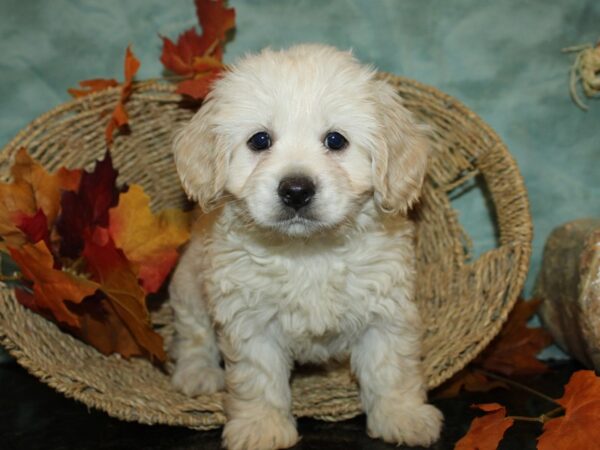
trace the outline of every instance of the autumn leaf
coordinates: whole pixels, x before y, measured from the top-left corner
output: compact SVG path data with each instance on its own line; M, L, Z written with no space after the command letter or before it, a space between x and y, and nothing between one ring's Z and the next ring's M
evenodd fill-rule
M60 199L63 191L77 189L81 175L81 170L70 170L62 168L53 174L48 173L42 166L31 158L25 149L21 148L15 156L15 160L11 170L13 181L9 183L0 183L0 236L6 245L16 247L27 241L19 227L24 217L35 215L39 209L43 211L49 229L53 226L60 207Z
M22 231L18 228L18 224L22 216L31 214L35 209L35 201L32 195L31 187L26 183L17 181L11 184L0 184L0 235L2 239L0 250L7 251L6 245L17 246L21 245L27 240Z
M117 80L113 79L91 79L89 80L80 81L79 84L83 89L78 89L72 88L68 89L68 93L74 97L77 98L81 97L110 88L118 86Z
M224 0L195 0L196 12L203 34L214 40L225 41L227 32L235 27L235 10L232 8L225 8Z
M452 398L458 396L462 390L470 392L486 392L498 388L508 389L508 385L501 381L491 379L486 376L473 367L467 367L455 375L447 382L435 391L434 398Z
M91 295L98 289L99 285L79 275L54 269L54 259L45 242L41 241L35 244L25 244L18 248L9 248L12 258L19 267L24 277L33 283L33 297L26 296L29 301L35 303L30 308L48 313L58 322L73 327L79 327L79 317L70 310L65 302L79 303L87 296Z
M194 28L187 30L179 36L175 44L168 38L160 36L163 41L163 48L160 60L167 69L186 78L179 83L176 92L187 95L196 99L202 99L207 95L213 82L217 79L224 67L222 62L223 46L228 31L235 27L235 11L231 8L225 8L223 0L196 0L195 2L198 19L202 29L202 35L198 34Z
M56 228L61 238L60 255L74 259L81 253L86 236L97 226L108 227L109 209L117 204L118 200L119 190L116 186L116 180L119 173L113 168L110 152L107 151L103 160L96 163L93 172L84 172L77 191L67 191L63 193L61 200L61 213L57 220Z
M166 68L175 73L181 75L186 76L194 74L194 60L199 57L206 57L210 52L210 48L214 41L210 41L208 37L198 35L194 28L186 31L179 36L176 44L166 37L161 36L163 43L163 48L160 60Z
M49 250L52 250L50 231L47 219L41 208L33 215L21 215L15 222L19 228L27 238L30 243L36 243L40 241L44 242ZM54 268L59 269L60 265L55 260Z
M527 323L541 304L539 300L531 300L527 301L519 300L511 312L505 325L499 334L477 359L474 364L489 371L503 374L509 376L523 376L544 373L547 369L546 364L536 358L539 353L553 341L547 331L541 328L528 328Z
M126 50L124 65L124 81L121 85L119 101L111 113L109 120L105 129L105 140L108 146L112 144L114 131L128 124L129 118L125 105L131 94L133 87L133 79L140 66L140 61L136 58L131 50L129 45ZM76 98L81 97L113 87L119 86L119 83L113 79L104 79L98 78L79 82L79 85L85 89L68 89L69 94Z
M506 417L506 408L496 403L474 405L471 407L480 409L488 414L474 419L466 435L457 442L454 448L456 450L496 450L507 429L513 425L514 419Z
M85 326L81 328L82 337L89 342L95 343L95 347L106 353L118 352L126 357L144 355L164 363L166 356L163 347L162 337L153 331L145 301L145 294L138 282L138 277L122 251L116 248L106 229L96 228L93 233L88 234L82 254L86 263L86 267L92 278L99 283L101 292L107 297L104 306L105 320L96 320L91 313L86 315Z
M129 46L127 46L124 64L124 82L121 86L121 92L119 102L115 107L105 130L105 138L107 145L111 145L113 141L113 134L115 130L128 124L129 117L125 108L125 104L132 93L133 79L140 66L140 62L134 55Z
M193 78L189 80L185 80L179 83L176 90L176 93L186 95L196 99L202 99L206 97L214 82L220 75L221 71L214 71Z
M145 267L149 284L163 281L177 258L176 247L187 238L186 217L182 212L168 211L153 217L149 210L149 200L141 190L136 197L146 201L147 214L143 209L130 212L144 220L151 216L153 229L144 229L150 233L168 233L166 237L153 236L152 247L158 254L144 253L131 237L124 236L124 243L134 242L132 253L146 259L138 263L128 261L122 250L116 248L108 229L109 221L109 210L117 204L120 191L116 186L117 174L108 151L103 161L98 161L92 172L59 170L54 176L49 174L23 151L18 154L12 170L15 183L0 186L8 194L2 201L11 208L0 208L0 216L20 234L21 243L7 248L20 271L24 284L15 290L19 302L28 308L58 323L61 327L107 354L117 352L126 357L142 355L156 361L164 362L166 358L161 337L153 331L145 301L145 293L138 281L140 266ZM122 209L125 232L136 233L132 228L134 218ZM52 214L53 224L49 223L45 210ZM127 196L124 208L136 192L135 188L131 196ZM60 251L52 252L58 246Z
M110 210L109 231L117 247L123 251L128 260L136 264L139 268L139 277L146 292L151 293L156 292L163 283L178 259L178 248L189 239L189 216L181 210L172 209L163 211L154 216L150 208L150 199L139 185L132 185L126 193L120 195L118 205Z
M449 398L457 396L462 390L473 392L485 392L499 387L508 388L507 384L502 381L491 379L492 374L487 374L482 372L495 372L510 376L523 376L544 373L547 369L545 363L537 359L537 354L551 342L550 335L542 328L528 328L527 323L539 306L539 300L524 301L519 299L500 333L484 351L468 366L458 373L436 390L435 395L439 398Z
M556 401L565 408L565 415L548 421L544 424L543 433L538 440L538 450L588 450L597 449L600 444L600 378L590 370L575 372L566 386L564 396Z

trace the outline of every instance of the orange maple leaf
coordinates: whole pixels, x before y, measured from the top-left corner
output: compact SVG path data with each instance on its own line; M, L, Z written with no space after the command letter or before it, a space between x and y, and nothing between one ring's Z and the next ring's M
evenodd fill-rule
M11 256L20 269L24 277L33 283L33 297L25 296L31 308L46 315L50 315L56 322L76 328L80 325L79 317L70 310L65 302L79 303L86 297L95 293L100 285L83 277L54 268L54 259L45 242L41 241L35 244L25 244L18 248L9 248Z
M99 284L99 288L106 297L104 305L104 314L109 317L98 319L88 311L84 327L80 328L83 338L105 353L117 352L126 357L146 354L151 360L166 361L162 337L152 330L144 292L138 282L138 276L121 250L117 249L107 230L98 227L87 240L82 254L85 260L87 270Z
M211 40L210 36L198 35L194 28L186 31L180 35L176 44L166 37L160 36L163 40L163 48L161 56L161 61L166 68L179 75L186 76L193 76L195 72L194 63L195 59L209 57L214 52L217 41ZM219 58L215 58L219 62Z
M536 358L539 353L553 341L547 331L542 328L528 328L527 323L539 306L541 300L531 300L527 301L519 300L511 312L505 325L499 334L477 359L474 364L490 371L504 374L508 376L520 375L524 376L543 373L547 370L546 364Z
M127 46L124 64L124 82L121 86L121 90L119 102L115 107L105 130L105 138L107 145L111 145L113 141L113 134L114 130L128 124L129 118L124 105L132 93L133 79L140 66L140 62L134 55L129 46Z
M155 215L150 208L150 199L139 185L132 185L126 193L120 195L118 205L109 211L109 231L117 247L123 251L128 260L136 264L139 269L138 273L145 291L149 293L156 292L163 283L178 259L178 248L189 239L189 219L188 214L176 209L165 210Z
M477 408L482 410L489 414L474 419L466 435L461 438L456 444L454 450L496 450L507 429L513 425L514 419L506 417L506 408L497 403L484 404L472 405L473 408Z
M15 160L11 170L13 181L9 183L0 183L0 237L2 241L0 250L5 249L4 244L16 247L28 241L19 227L22 217L32 216L41 209L46 217L48 228L52 228L60 208L60 198L63 191L77 189L80 181L82 171L62 168L53 174L48 173L42 166L31 158L25 149L21 148L15 156Z
M177 43L173 43L170 39L162 36L163 46L161 61L166 68L177 74L187 78L179 83L176 92L197 99L203 99L208 93L212 84L224 68L222 61L223 47L226 38L227 32L235 27L235 10L231 8L225 8L223 0L195 0L198 19L202 29L202 35L198 34L193 28L185 31L178 38Z
M92 93L101 91L109 88L118 86L117 80L113 79L92 79L88 80L80 81L79 84L83 89L68 88L68 93L76 98L82 97L88 95Z
M215 80L220 76L221 72L220 70L195 75L192 79L182 81L177 85L176 93L186 95L196 99L202 99L206 97L210 90Z
M565 408L565 415L548 421L544 424L543 433L538 440L538 450L578 450L597 449L600 445L600 378L590 370L582 370L574 373L565 388L565 392L562 398L556 401Z
M134 55L129 46L127 46L124 64L124 81L121 85L121 89L119 101L113 110L105 130L105 141L109 147L112 143L114 130L128 124L129 117L125 108L125 104L132 92L133 79L140 66L140 62ZM119 83L114 79L91 79L79 82L79 85L86 89L68 89L69 94L76 98L85 96L109 88L119 86Z

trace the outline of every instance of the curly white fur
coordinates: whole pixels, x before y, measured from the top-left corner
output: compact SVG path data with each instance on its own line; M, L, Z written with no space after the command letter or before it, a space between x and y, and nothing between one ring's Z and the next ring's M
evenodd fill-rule
M228 421L223 432L224 444L231 450L253 450L285 448L296 444L298 437L291 411L290 372L294 362L321 362L348 357L360 384L362 404L367 414L369 435L398 444L429 445L438 438L442 422L441 412L427 403L420 363L421 322L413 297L415 272L412 225L404 214L418 197L424 176L428 149L425 127L417 123L390 86L375 79L373 70L359 64L349 53L318 45L301 45L285 51L266 51L245 58L218 81L200 111L176 138L174 151L176 164L185 189L209 213L200 217L192 240L181 259L170 286L171 301L175 311L177 335L171 352L176 362L172 383L188 395L214 392L226 386ZM283 217L285 208L277 194L278 183L289 174L301 174L315 181L316 189L308 217ZM248 149L247 140L258 131L270 132L274 145L261 153ZM324 136L335 129L349 140L348 148L332 152L323 145ZM220 354L225 360L225 372L220 367Z

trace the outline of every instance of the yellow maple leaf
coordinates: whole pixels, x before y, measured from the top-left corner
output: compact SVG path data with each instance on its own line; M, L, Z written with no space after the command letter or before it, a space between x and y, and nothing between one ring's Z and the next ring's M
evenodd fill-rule
M129 260L135 264L139 270L138 275L146 293L156 292L160 287L178 259L178 248L189 239L190 220L189 214L177 209L171 209L163 211L155 215L150 208L150 200L140 185L132 185L126 193L120 195L119 204L109 211L109 231L117 247L123 251Z

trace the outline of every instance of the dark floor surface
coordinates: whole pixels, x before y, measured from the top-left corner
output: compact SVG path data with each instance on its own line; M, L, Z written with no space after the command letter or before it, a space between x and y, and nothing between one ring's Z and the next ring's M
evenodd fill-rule
M125 449L129 450L140 449L148 450L159 449L220 449L220 430L201 432L183 428L162 426L149 426L119 421L62 396L30 375L13 361L0 362L0 450L26 449ZM510 414L536 416L553 408L551 404L516 389L498 390L483 394L464 393L458 398L432 401L444 412L445 424L441 440L431 448L437 450L452 449L456 441L465 434L470 422L478 413L469 407L472 403L500 402L507 406ZM366 435L364 415L348 421L333 423L304 419L299 420L299 430L303 438L294 450L342 449L387 450L400 448L370 438ZM563 391L562 387L568 380L573 371L580 369L574 362L554 364L550 373L521 381L526 384L553 397L560 397ZM500 447L503 450L522 450L535 449L536 438L541 430L540 423L520 422L508 431Z

